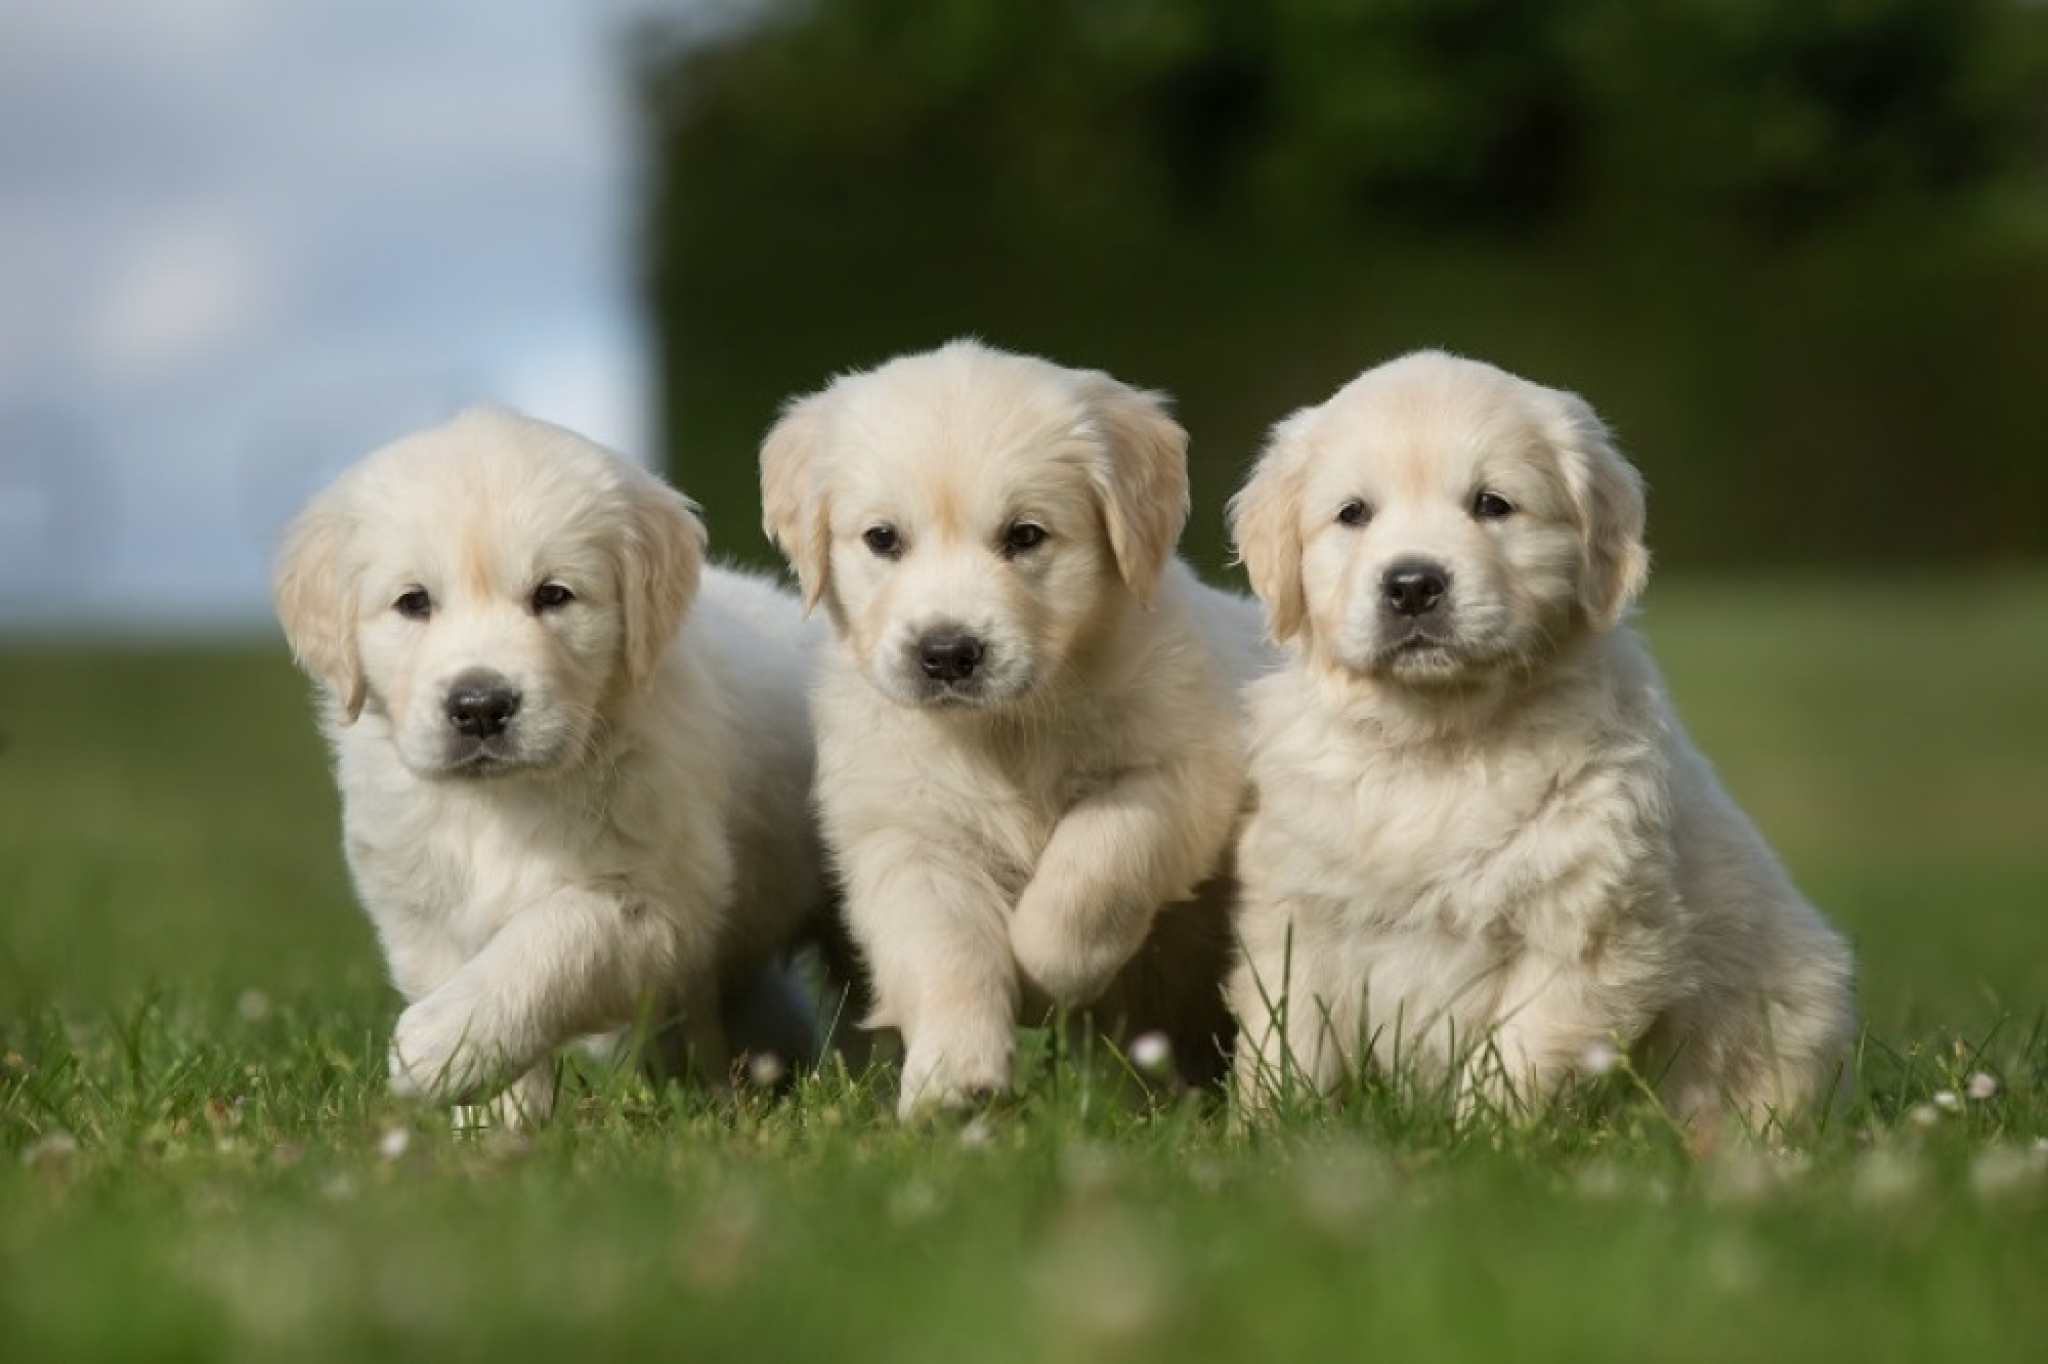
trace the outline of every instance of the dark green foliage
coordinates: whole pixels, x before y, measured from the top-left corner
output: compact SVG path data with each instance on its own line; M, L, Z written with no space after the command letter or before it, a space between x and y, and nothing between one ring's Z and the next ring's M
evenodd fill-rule
M636 57L648 146L647 279L675 475L708 505L715 541L729 553L769 557L755 528L754 449L781 401L842 371L967 332L1173 392L1194 438L1196 511L1187 546L1200 564L1222 564L1220 509L1271 422L1375 361L1421 344L1446 344L1583 392L1615 422L1656 489L1652 531L1667 562L1932 561L2036 554L2048 548L2048 477L2031 453L2048 443L2048 405L2038 401L2033 334L2048 311L2048 192L2041 155L2048 98L2048 14L2007 0L1677 0L1642 6L1602 0L1054 0L780 3L713 37L644 30Z

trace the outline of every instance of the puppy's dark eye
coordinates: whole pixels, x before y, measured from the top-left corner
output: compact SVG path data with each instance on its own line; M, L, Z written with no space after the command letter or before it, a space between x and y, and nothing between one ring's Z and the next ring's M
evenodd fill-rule
M415 587L407 590L399 595L393 603L393 608L402 616L408 619L423 620L429 618L432 612L432 599L425 589Z
M1014 557L1028 552L1043 543L1047 538L1047 532L1042 526L1026 521L1018 521L1009 526L1004 535L1002 546L1005 557Z
M886 524L878 524L867 529L862 535L863 542L876 556L888 559L898 558L902 552L901 537L895 528Z
M1475 519L1486 520L1503 519L1513 514L1515 507L1504 496L1491 490L1482 490L1474 496L1471 512Z
M1353 499L1345 502L1338 510L1336 519L1339 524L1354 527L1362 527L1371 520L1371 511L1362 500Z
M575 600L575 595L570 588L558 582L545 582L534 589L531 600L533 610L538 614L556 610Z

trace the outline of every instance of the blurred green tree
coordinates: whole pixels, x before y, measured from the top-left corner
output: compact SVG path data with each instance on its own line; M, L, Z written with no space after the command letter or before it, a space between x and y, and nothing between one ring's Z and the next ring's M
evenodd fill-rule
M1224 561L1220 508L1271 422L1377 360L1421 344L1447 345L1581 391L1608 416L1653 483L1653 538L1666 561L1900 564L2037 555L2048 548L2048 415L2032 346L2048 314L2048 10L2010 0L1272 0L816 0L783 0L711 30L659 24L636 34L635 59L647 134L645 257L672 471L707 507L722 551L765 560L755 518L754 447L782 401L842 371L967 332L1174 392L1193 439L1197 507L1186 547L1211 572Z

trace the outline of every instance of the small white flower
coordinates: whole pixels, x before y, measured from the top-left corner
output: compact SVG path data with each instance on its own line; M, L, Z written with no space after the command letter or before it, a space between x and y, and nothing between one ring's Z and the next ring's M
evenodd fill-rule
M1574 1180L1574 1187L1581 1196L1604 1201L1619 1198L1629 1191L1629 1174L1618 1164L1610 1160L1599 1160L1587 1164L1579 1169Z
M238 997L236 1005L237 1013L244 1021L252 1024L261 1023L270 1017L273 1009L272 1002L267 994L260 989L250 988L244 990Z
M1106 1206L1083 1210L1070 1209L1055 1223L1047 1242L1027 1269L1027 1281L1038 1300L1042 1315L1056 1335L1055 1356L1115 1358L1139 1352L1174 1320L1175 1309L1185 1290L1179 1278L1176 1250L1141 1220L1118 1207Z
M773 1088L787 1075L787 1069L780 1056L770 1050L753 1054L748 1061L748 1077L751 1083L760 1088Z
M1912 1125L1922 1128L1931 1128L1940 1121L1940 1112L1933 1104L1921 1103L1908 1110L1906 1118Z
M1172 1064L1173 1049L1169 1038L1160 1031L1149 1031L1132 1040L1128 1054L1132 1065L1141 1073L1149 1077L1158 1078L1167 1074Z
M379 1137L377 1148L380 1156L387 1161L399 1159L410 1146L411 1134L407 1128L400 1126L393 1126L385 1129Z
M1582 1054L1580 1060L1580 1068L1588 1077L1601 1077L1613 1071L1620 1059L1618 1051L1610 1042L1600 1041L1588 1046Z
M890 1220L899 1225L911 1225L927 1221L941 1210L941 1200L938 1190L930 1183L920 1178L915 1178L889 1196L887 1207Z
M2031 1149L2010 1145L1992 1146L1979 1153L1971 1163L1970 1180L1973 1189L1981 1200L1989 1204L2004 1203L2029 1194L2041 1184L2044 1172L2048 1172L2048 1151L2038 1144Z
M1104 1196L1114 1187L1117 1176L1116 1166L1108 1150L1096 1142L1081 1140L1064 1144L1059 1154L1058 1168L1061 1181L1068 1192L1078 1200L1089 1200Z
M1776 1196L1791 1187L1807 1170L1806 1159L1794 1153L1744 1147L1738 1147L1726 1153L1709 1167L1712 1180L1710 1187L1715 1195L1732 1203L1755 1204Z
M1896 1206L1918 1196L1926 1183L1926 1175L1920 1166L1906 1154L1894 1149L1878 1149L1859 1159L1852 1173L1851 1193L1860 1204L1873 1207Z
M23 1150L21 1157L23 1164L32 1167L48 1163L61 1164L77 1153L79 1146L77 1139L67 1130L55 1129L50 1132Z
M1999 1083L1995 1076L1979 1070L1969 1076L1965 1088L1965 1093L1970 1099L1981 1102L1994 1097L1999 1091Z
M1935 1107L1945 1112L1957 1112L1961 1106L1961 1099L1955 1091L1946 1089L1936 1091L1930 1098Z
M1368 1233L1375 1223L1375 1214L1400 1190L1400 1177L1386 1157L1377 1149L1361 1143L1332 1140L1304 1149L1295 1169L1296 1191L1300 1211L1315 1228L1336 1239L1351 1240Z

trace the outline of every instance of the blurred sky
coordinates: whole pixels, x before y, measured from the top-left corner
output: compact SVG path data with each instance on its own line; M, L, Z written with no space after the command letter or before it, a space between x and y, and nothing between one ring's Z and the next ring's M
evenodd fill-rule
M432 0L0 0L0 582L0 632L32 624L154 630L264 628L266 570L279 525L330 475L379 444L478 399L502 400L644 458L649 449L648 365L632 282L633 147L620 41L647 0Z

